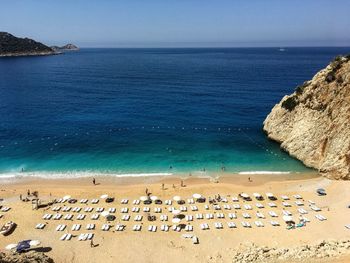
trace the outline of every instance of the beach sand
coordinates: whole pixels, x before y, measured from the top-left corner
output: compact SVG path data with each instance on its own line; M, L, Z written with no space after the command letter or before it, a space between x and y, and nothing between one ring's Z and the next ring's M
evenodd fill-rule
M57 262L205 262L232 262L232 249L243 243L252 242L261 245L284 247L293 247L305 244L311 245L322 240L331 240L350 239L350 231L343 226L350 223L350 211L347 207L350 199L349 181L333 181L310 174L299 174L295 175L251 175L253 182L248 182L248 176L234 175L221 177L217 183L207 179L191 177L183 178L176 177L130 178L96 178L98 185L91 185L92 178L70 179L51 179L27 178L15 179L1 184L0 198L5 199L2 205L11 207L11 211L5 212L0 220L1 225L11 219L19 225L11 235L0 238L0 248L3 249L7 244L26 239L37 239L42 242L42 246L48 250L47 254ZM144 216L142 232L132 231L134 213L129 212L131 219L127 222L120 221L122 207L133 207L132 201L144 195L146 187L153 194L164 200L179 194L185 201L195 193L199 193L207 197L219 194L229 200L228 204L233 205L231 197L243 192L250 194L271 192L279 198L276 202L278 209L271 209L267 206L268 200L260 201L266 207L258 210L265 214L266 219L261 220L266 226L259 228L254 225L257 201L244 202L240 200L240 204L248 203L254 207L252 211L237 211L238 219L212 219L194 220L191 224L194 228L193 234L199 238L200 245L193 245L190 239L182 238L183 231L179 232L172 231L162 232L159 227L162 223L158 218L156 222L148 222ZM76 203L70 206L90 207L115 207L117 219L111 224L123 223L127 228L122 232L114 231L114 227L108 232L101 231L101 225L106 222L102 217L97 221L90 220L90 213L84 221L50 220L42 220L44 213L55 213L49 208L33 210L30 202L19 201L19 194L26 196L27 189L38 191L40 199L47 200L70 195L79 200L83 198L99 198L103 193L117 198L112 204L106 204L102 199L97 205ZM281 194L287 195L292 198L288 202L294 206L285 209L298 216L293 194L302 194L306 210L311 211L305 216L312 221L304 227L287 231L282 218ZM66 232L75 234L95 232L94 242L97 246L91 249L89 241L80 241L75 237L69 241L60 241L59 238ZM309 209L308 200L312 200L323 210L319 213L328 219L321 222L315 218L315 213ZM270 217L267 213L271 210L278 212L279 216L276 220L282 225L274 228L269 223ZM350 256L346 255L336 259L309 260L306 262L350 262ZM243 228L241 224L243 212L249 212L253 219L244 220L252 223L253 228ZM327 189L327 196L317 196L314 190L320 187ZM61 233L54 230L58 224L68 224L67 229ZM96 223L96 230L92 231L85 230L86 223ZM210 226L210 230L202 231L198 225L206 221ZM71 230L71 226L77 223L82 224L81 230L75 233ZM158 225L158 231L154 233L147 230L149 224ZM34 228L37 223L49 223L42 231ZM214 222L223 222L224 229L214 229ZM236 222L237 228L231 229L226 226L228 221ZM159 205L163 210L163 214L172 215L166 209L165 203ZM126 205L119 204L122 198L128 198L130 202ZM196 204L202 213L206 213L203 204ZM180 187L180 180L184 180L185 187ZM165 190L161 189L161 183L165 183ZM187 215L196 213L189 209ZM221 210L226 215L232 211ZM157 205L151 204L151 211ZM66 203L57 206L70 205ZM138 214L144 215L142 211Z

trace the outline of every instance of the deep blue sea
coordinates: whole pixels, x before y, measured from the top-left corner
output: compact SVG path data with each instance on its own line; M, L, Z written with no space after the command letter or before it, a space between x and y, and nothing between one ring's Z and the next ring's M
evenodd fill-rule
M350 48L286 48L283 53L277 48L192 49L84 49L55 56L10 58L0 58L0 176L20 174L48 174L75 175L104 173L125 174L158 173L198 173L202 170L211 175L221 172L224 166L225 172L260 171L288 171L297 172L308 170L300 162L291 158L279 149L279 145L267 139L262 130L262 123L271 109L284 95L292 93L296 86L311 78L315 73L327 65L336 55L350 53Z

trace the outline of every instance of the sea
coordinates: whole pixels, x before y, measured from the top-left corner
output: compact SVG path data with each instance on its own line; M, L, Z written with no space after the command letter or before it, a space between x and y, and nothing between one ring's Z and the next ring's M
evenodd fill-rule
M88 48L53 56L0 58L0 178L19 176L70 177L107 175L116 176L145 176L183 174L214 176L224 173L258 174L267 172L276 173L303 173L311 170L281 150L278 144L268 139L262 129L264 120L274 105L280 101L284 95L292 93L296 86L312 78L314 74L324 67L337 55L350 53L350 48L230 48L96 49Z

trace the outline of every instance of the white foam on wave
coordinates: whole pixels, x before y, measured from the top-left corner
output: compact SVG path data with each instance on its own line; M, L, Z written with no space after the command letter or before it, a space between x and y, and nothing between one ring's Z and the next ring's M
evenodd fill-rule
M241 171L243 172L239 172L238 174L243 175L258 175L262 174L260 175L269 174L289 174L292 172L288 171Z
M89 172L64 172L66 173L60 172L10 172L8 173L4 173L0 174L0 179L21 178L35 177L39 178L52 179L80 178L91 177L144 177L169 176L174 175L171 173L129 173L121 174L117 173Z

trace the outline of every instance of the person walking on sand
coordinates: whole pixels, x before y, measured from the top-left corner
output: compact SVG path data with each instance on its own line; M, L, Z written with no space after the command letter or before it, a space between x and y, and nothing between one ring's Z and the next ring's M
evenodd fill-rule
M94 246L93 239L91 239L90 242L90 247L93 248Z
M20 199L22 202L22 195L21 193L19 197Z
M181 180L181 187L184 187L183 180Z
M162 190L164 190L164 183L162 183Z
M94 186L95 184L96 186L96 181L94 177L92 180Z
M146 187L145 192L148 197L148 188L147 189Z

